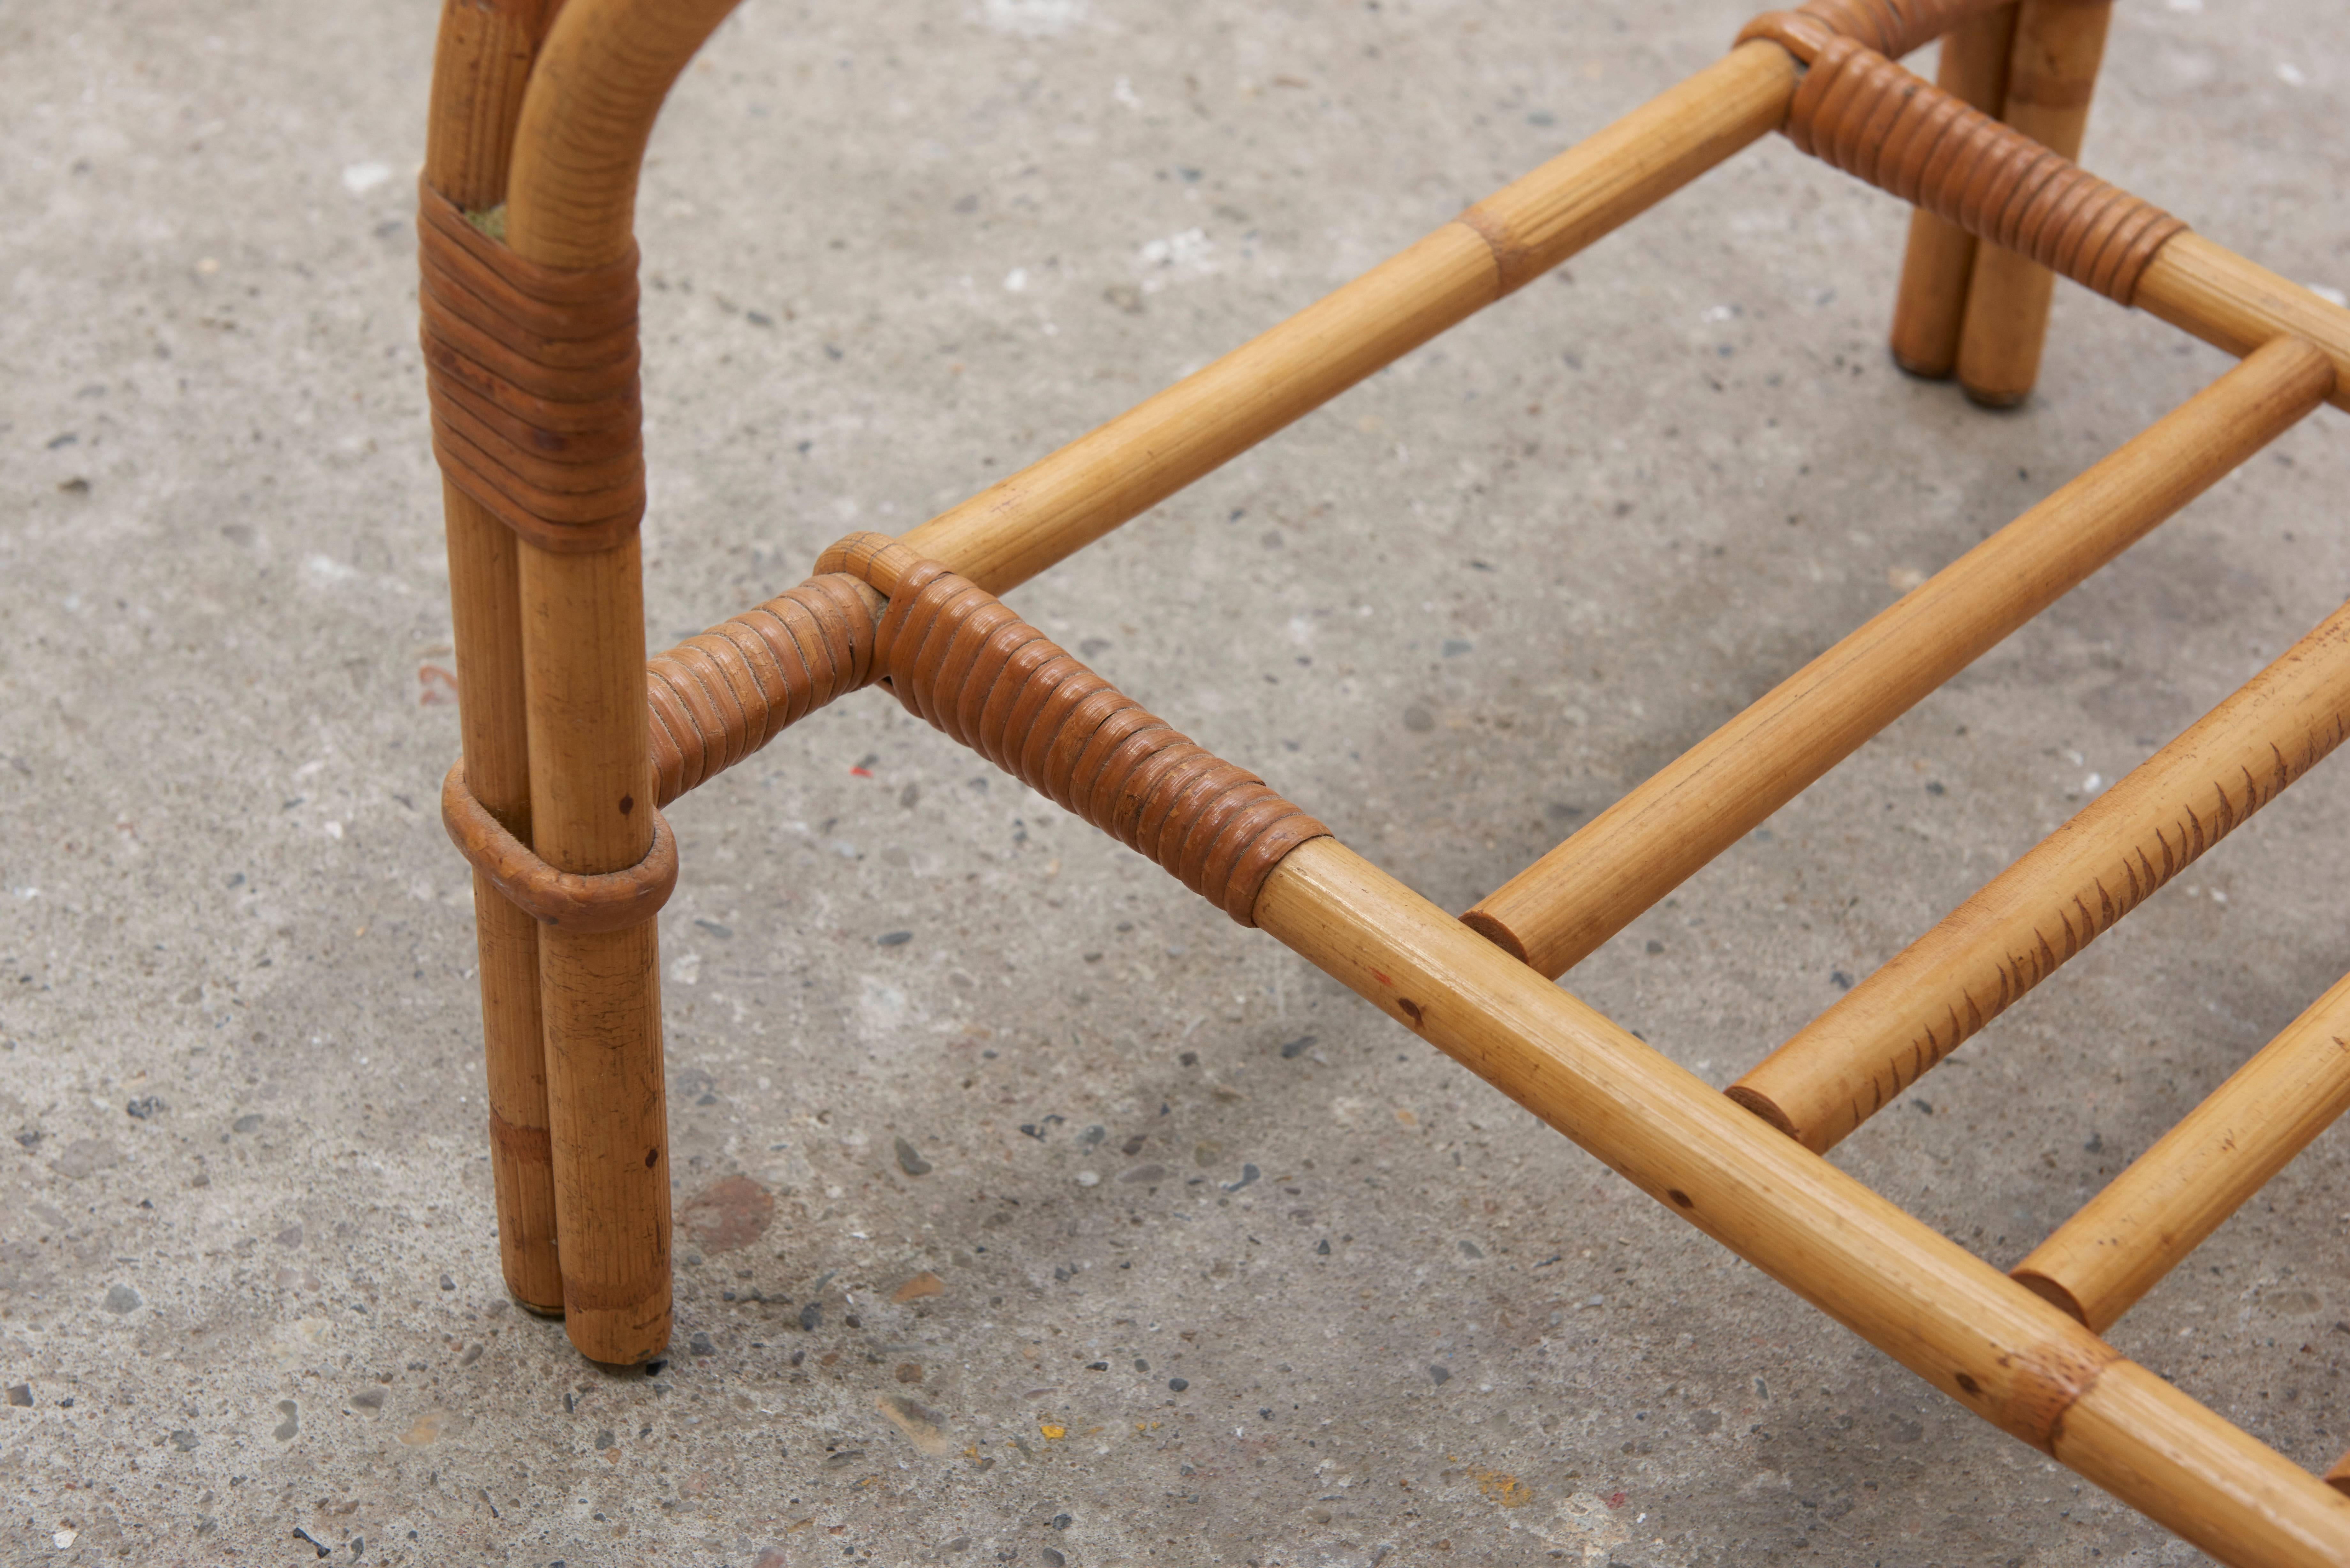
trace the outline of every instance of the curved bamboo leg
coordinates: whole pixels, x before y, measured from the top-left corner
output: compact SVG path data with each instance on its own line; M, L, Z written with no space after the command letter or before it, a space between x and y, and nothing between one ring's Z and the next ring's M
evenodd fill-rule
M536 923L475 875L474 895L492 1158L503 1273L508 1290L522 1305L539 1314L560 1314L563 1303L549 1153ZM510 531L452 484L442 488L463 753L470 785L480 801L527 842L530 809L515 543ZM425 180L463 208L479 210L504 200L514 132L530 68L553 6L548 0L450 0L441 19L429 122Z
M568 1336L585 1355L608 1364L644 1361L666 1345L671 1322L669 1166L655 927L650 922L622 931L588 934L551 928L540 935L540 992L546 1036L550 1145ZM532 843L542 858L567 872L610 872L637 864L650 847L654 784L649 756L640 554L635 538L613 549L567 555L520 543L517 562L527 715ZM507 193L506 243L525 260L567 269L606 265L629 254L635 184L653 117L675 76L733 2L659 5L573 0L550 33L523 102Z
M2102 55L2111 0L2022 0L2017 12L2003 120L2068 159L2077 160ZM2055 277L2051 272L2012 251L1991 245L1979 251L1971 277L1958 363L1959 379L1969 398L1990 408L2015 407L2026 400L2036 379Z

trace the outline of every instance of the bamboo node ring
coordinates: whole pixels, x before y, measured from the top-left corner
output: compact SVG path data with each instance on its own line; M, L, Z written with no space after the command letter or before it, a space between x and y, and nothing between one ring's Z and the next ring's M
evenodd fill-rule
M673 891L680 872L676 842L665 819L656 808L652 813L653 841L642 860L625 869L599 875L560 872L516 837L470 792L462 759L445 775L442 794L442 819L450 837L468 861L511 902L543 924L582 933L614 932L651 920Z

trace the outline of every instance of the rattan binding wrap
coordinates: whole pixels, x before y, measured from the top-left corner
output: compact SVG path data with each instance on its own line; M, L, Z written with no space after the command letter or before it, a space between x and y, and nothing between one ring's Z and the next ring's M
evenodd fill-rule
M762 748L786 726L875 679L873 648L880 597L856 576L830 573L816 576L649 660L648 670L651 747L659 802L666 804Z
M449 481L536 546L562 553L608 549L633 535L644 511L635 253L609 266L573 271L536 265L485 233L430 184L420 184L421 329L436 457Z
M621 930L653 919L673 891L680 869L674 836L657 809L652 813L652 844L637 866L607 874L585 874L559 871L508 830L470 791L462 760L445 774L442 795L442 826L463 856L505 898L543 924L581 933Z
M2187 226L2178 219L2101 179L1922 79L1849 37L1836 36L1820 43L1794 101L1784 131L1801 149L1985 238L2126 305L2133 304L2138 280L2160 246ZM1780 38L1783 29L1764 29L1764 35Z
M818 572L843 572L862 580L888 598L878 629L872 666L908 709L1064 807L1149 858L1243 925L1253 925L1255 898L1274 867L1296 846L1329 831L1242 767L1220 760L1126 697L981 587L883 535L861 533L836 544L818 560Z
M1850 38L1890 58L1898 58L1938 38L1973 16L2014 0L1808 0L1800 10L1821 18L1838 34Z

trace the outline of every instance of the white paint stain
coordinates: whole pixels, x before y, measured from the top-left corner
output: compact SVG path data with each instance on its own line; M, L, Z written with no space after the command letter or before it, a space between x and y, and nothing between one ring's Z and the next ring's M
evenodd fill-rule
M1578 1553L1585 1563L1607 1562L1613 1548L1628 1542L1629 1532L1604 1501L1591 1493L1576 1493L1558 1502L1549 1521L1536 1527L1536 1532L1553 1547Z
M1017 36L1044 37L1060 36L1085 18L1087 9L1087 0L981 0L979 17L991 30Z

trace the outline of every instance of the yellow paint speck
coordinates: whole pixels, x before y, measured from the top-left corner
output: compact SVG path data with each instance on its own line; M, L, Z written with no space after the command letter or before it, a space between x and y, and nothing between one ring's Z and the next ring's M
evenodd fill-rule
M1482 1494L1489 1501L1503 1508L1520 1507L1532 1501L1533 1493L1517 1477L1482 1467L1471 1468L1471 1474Z
M1043 1438L1047 1440L1059 1440L1066 1437L1066 1429L1064 1426L1048 1421L1040 1423L1039 1430Z

